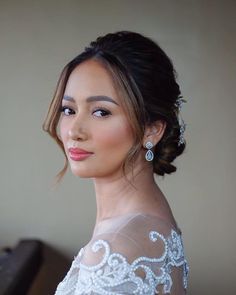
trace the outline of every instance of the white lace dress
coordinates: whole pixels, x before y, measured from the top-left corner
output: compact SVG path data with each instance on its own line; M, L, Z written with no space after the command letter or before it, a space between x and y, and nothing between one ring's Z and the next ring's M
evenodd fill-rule
M95 229L91 241L84 247L79 252L72 263L71 267L63 281L58 286L55 295L71 295L90 294L95 295L99 294L104 295L134 294L143 295L166 294L179 295L186 294L188 273L189 269L184 253L183 244L180 230L172 225L168 224L158 217L146 214L136 213L103 220Z

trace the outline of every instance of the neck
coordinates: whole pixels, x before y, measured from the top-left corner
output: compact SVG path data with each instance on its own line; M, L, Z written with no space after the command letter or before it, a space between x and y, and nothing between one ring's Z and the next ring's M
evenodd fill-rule
M156 183L155 182L151 165L144 167L135 167L132 173L127 174L126 177L124 175L114 178L109 177L99 178L94 178L94 184L96 196L97 208L97 213L96 224L104 219L126 214L138 212L142 212L151 208L154 206L158 205L158 200L161 196L161 192Z

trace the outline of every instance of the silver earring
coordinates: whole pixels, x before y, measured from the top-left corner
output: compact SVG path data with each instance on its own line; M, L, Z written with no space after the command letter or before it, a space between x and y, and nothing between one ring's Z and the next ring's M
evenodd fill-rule
M145 146L148 150L145 155L145 159L148 161L152 161L154 157L154 155L151 149L153 146L152 142L148 141L145 145Z

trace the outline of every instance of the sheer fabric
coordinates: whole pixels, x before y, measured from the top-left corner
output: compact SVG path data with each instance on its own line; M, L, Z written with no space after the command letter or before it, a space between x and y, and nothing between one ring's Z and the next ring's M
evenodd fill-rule
M96 295L143 294L151 295L158 294L166 294L179 295L186 294L188 273L189 269L184 253L183 243L180 230L172 225L168 224L158 217L140 213L136 213L107 219L98 224L94 231L91 241L84 247L80 251L73 261L70 269L63 281L58 286L55 295L74 295L87 294Z

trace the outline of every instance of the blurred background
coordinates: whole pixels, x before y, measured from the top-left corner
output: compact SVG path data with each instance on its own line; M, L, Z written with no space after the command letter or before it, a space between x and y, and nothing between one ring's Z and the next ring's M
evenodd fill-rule
M181 87L183 96L188 102L183 106L182 114L187 126L185 134L187 145L185 153L176 160L177 172L164 178L159 177L155 178L169 201L179 225L182 230L186 253L190 266L189 295L236 294L235 270L236 264L236 234L235 219L236 200L235 196L236 138L235 126L236 110L235 94L236 76L236 2L228 0L168 0L164 1L154 0L85 0L50 0L32 1L0 0L0 134L1 138L0 171L0 247L14 247L21 238L40 239L44 244L44 262L30 290L29 295L53 294L58 283L65 275L73 258L90 239L95 221L96 206L92 181L77 178L69 171L57 188L53 184L54 176L64 165L64 156L52 139L42 131L42 125L60 73L65 64L82 51L86 45L100 35L121 30L132 30L143 34L158 42L171 58L178 73L178 80Z

